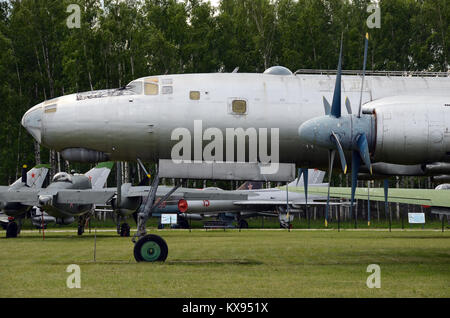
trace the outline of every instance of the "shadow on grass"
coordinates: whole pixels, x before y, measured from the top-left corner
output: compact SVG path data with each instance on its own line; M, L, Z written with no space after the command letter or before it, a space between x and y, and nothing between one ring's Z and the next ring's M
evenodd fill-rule
M212 259L208 260L176 260L166 261L166 263L164 264L171 265L246 265L244 266L253 265L263 265L264 263L260 261L255 260L243 259Z
M129 259L127 260L102 260L98 261L90 260L80 261L76 261L76 264L81 265L134 265L138 264L169 265L183 265L192 266L205 265L241 265L245 266L262 265L265 263L259 261L246 259L230 259L190 260L172 260L164 262L160 262L148 263L144 262L138 263L133 259ZM71 262L52 262L46 264L53 265L65 265Z

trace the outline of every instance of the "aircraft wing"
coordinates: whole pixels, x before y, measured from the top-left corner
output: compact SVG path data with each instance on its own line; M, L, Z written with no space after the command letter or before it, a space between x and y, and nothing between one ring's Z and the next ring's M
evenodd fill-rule
M286 201L278 200L280 201L274 200L247 200L249 201L243 200L245 201L237 201L233 202L233 204L240 205L254 205L252 206L261 205L287 205ZM320 201L310 201L312 202L308 202L308 206L322 206L327 204L326 202ZM290 206L291 205L295 205L304 206L306 202L302 201L289 201ZM342 203L338 202L330 202L330 205L342 205Z
M390 202L412 204L429 206L450 207L450 198L448 190L422 189L401 189L393 188L388 190L388 201ZM330 196L337 198L344 198L351 199L351 188L332 187L330 190ZM370 200L377 201L384 201L384 188L370 188ZM367 200L368 198L368 188L357 188L355 197L356 199ZM310 187L309 193L327 196L327 188L315 187ZM298 189L298 191L303 191L303 189Z
M233 193L221 190L206 190L187 188L180 188L171 196L192 200L243 200L247 199L248 195L244 193ZM150 190L150 186L137 186L130 188L126 195L128 197L143 197L147 196ZM157 192L157 196L163 196L173 188L164 186L159 186Z
M115 192L106 190L90 190L92 189L84 190L77 190L67 189L65 190L58 190L56 198L56 203L61 204L106 204L115 194Z
M37 189L20 189L20 190L0 192L0 201L10 202L15 203L15 202L30 206L39 206L39 196L42 195L54 196L56 199L56 203L61 204L104 204L110 200L115 195L115 191L111 191L110 189L96 190L88 189L84 190L64 189L53 189L49 190L45 189L41 190Z
M38 189L23 188L18 190L0 191L0 201L7 202L16 203L20 203L24 205L33 206L38 204L38 199L40 190Z

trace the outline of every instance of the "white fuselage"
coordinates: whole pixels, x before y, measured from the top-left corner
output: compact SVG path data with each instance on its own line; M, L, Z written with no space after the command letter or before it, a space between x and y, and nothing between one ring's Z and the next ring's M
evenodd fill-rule
M194 139L194 121L201 122L200 136L209 128L217 128L226 136L226 128L261 129L279 129L279 144L280 162L293 162L300 165L327 166L327 150L303 143L298 134L298 128L305 120L324 115L323 96L331 102L336 77L325 75L291 75L283 76L263 74L226 74L220 73L154 76L140 79L133 82L156 84L156 91L149 88L138 93L125 90L121 91L95 92L63 96L37 105L25 114L22 123L35 138L47 147L60 151L70 148L80 148L98 151L107 155L109 160L144 160L171 159L171 150L178 140L172 140L172 134L176 128L187 128ZM371 103L384 108L383 99L388 98L398 98L398 103L410 107L413 123L416 117L421 122L423 115L417 115L416 111L427 113L437 111L435 117L440 118L437 130L423 140L425 144L434 136L434 142L442 135L437 153L429 156L419 153L405 158L404 153L390 155L393 163L405 164L420 163L427 161L446 161L445 154L450 151L450 140L443 137L450 130L450 107L445 108L445 103L450 104L450 77L439 77L367 76L362 99L365 109L371 109ZM342 99L350 98L353 113L357 113L360 99L361 76L342 76ZM378 126L376 146L381 147L388 142L393 128L389 132ZM235 113L233 106L235 100L246 101L245 113ZM411 128L417 133L430 130L430 123L422 126L420 122ZM392 125L407 126L411 123L395 120ZM404 143L403 135L393 135L397 142ZM376 159L383 161L387 154L375 154ZM386 115L382 118L386 123L391 115ZM396 103L388 103L393 109ZM210 141L205 140L203 147Z

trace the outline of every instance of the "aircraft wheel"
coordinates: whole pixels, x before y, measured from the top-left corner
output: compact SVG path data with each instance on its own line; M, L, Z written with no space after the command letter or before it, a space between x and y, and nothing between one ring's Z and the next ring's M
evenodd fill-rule
M6 238L13 238L17 237L18 233L18 226L16 222L11 222L9 223L8 223L6 231Z
M163 262L166 260L168 253L168 247L166 242L160 236L150 234L145 236L138 241L135 245L134 250L134 256L137 262Z
M120 231L120 236L123 237L129 237L130 235L130 228L129 224L125 223L124 222L121 226Z
M248 222L245 220L241 219L240 221L239 219L239 228L247 229L248 227Z
M78 236L81 236L84 232L84 227L82 226L78 226L78 231L77 232Z

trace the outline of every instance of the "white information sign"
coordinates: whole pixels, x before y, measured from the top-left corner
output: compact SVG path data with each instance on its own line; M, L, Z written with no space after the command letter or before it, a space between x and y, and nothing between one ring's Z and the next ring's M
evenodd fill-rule
M410 224L425 224L425 214L423 213L408 213L408 219Z
M161 217L161 224L167 225L168 224L177 224L177 214L162 214Z

